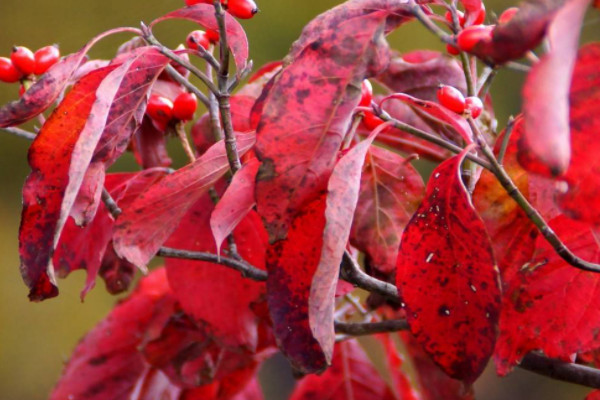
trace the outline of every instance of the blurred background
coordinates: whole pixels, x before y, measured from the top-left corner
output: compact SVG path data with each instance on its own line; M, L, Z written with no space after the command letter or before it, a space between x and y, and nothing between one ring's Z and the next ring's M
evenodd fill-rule
M60 297L40 303L30 303L27 298L27 290L20 277L17 236L21 205L21 187L29 170L26 159L28 141L0 132L0 398L4 400L24 400L45 399L59 375L63 365L80 337L106 315L119 298L106 294L101 281L82 303L79 299L79 292L83 286L84 273L78 270L66 280L60 281ZM0 56L9 56L12 45L25 45L33 50L57 42L63 54L76 51L90 38L100 32L118 26L139 26L140 21L148 22L167 12L183 6L183 0L142 1L138 0L0 0ZM247 31L251 45L251 57L256 68L268 61L280 59L285 56L291 44L299 35L303 26L313 17L340 2L332 0L257 0L261 11L254 19L242 22ZM587 389L553 381L519 370L502 380L496 377L493 368L489 368L476 385L477 398L485 400L508 399L583 399ZM518 112L520 106L519 89L523 79L523 73L504 71L499 74L492 91L500 127L504 126L507 117ZM294 382L283 360L275 360L265 366L261 373L267 400L283 399ZM441 44L416 24L409 24L393 34L389 39L393 47L403 52L419 48L444 49ZM195 27L192 23L170 22L158 26L154 34L165 44L173 46L184 41L187 33ZM111 58L118 44L128 39L127 35L118 35L104 40L90 52L93 58ZM584 30L584 41L599 37L598 13L589 14ZM0 83L0 105L18 97L18 85ZM486 1L489 11L501 12L504 8L514 5L515 1ZM128 156L114 168L119 169L133 168L132 157ZM184 162L181 156L176 164Z

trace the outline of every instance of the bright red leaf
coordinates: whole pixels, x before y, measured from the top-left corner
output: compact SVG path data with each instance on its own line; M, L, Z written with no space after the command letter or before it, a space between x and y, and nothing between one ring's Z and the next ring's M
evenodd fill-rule
M504 375L530 351L541 350L549 357L567 360L575 353L586 352L600 347L597 333L600 322L600 312L595 305L600 301L600 276L596 273L579 270L566 263L546 241L543 237L538 237L533 257L525 263L506 285L500 322L500 334L495 354L496 363L499 374ZM550 226L568 247L578 256L588 261L596 263L600 261L600 236L586 224L571 220L563 216L559 216L550 221Z
M499 273L495 263L491 244L483 223L473 208L467 191L461 179L460 166L467 152L463 152L438 166L430 178L425 199L405 229L400 246L398 259L397 284L411 330L417 340L438 365L451 377L472 382L480 375L493 351L496 338L496 329L500 308Z
M422 178L406 159L395 153L380 147L372 146L369 150L361 178L359 201L355 212L350 239L354 246L369 256L371 265L382 272L391 273L395 271L396 262L400 240L404 228L422 200L424 195L424 186Z
M264 100L260 122L257 129L257 155L263 163L259 171L256 194L258 209L266 224L271 240L284 239L293 219L306 205L324 191L335 162L340 145L349 127L353 111L361 96L361 84L364 78L381 73L388 63L389 51L382 38L384 25L390 28L408 19L408 6L394 1L369 0L344 3L326 12L308 24L290 52L287 65L276 78Z
M597 108L600 103L600 77L597 72L600 64L600 44L596 43L581 47L575 67L569 98L570 106L570 117L571 143L573 154L571 164L564 178L568 185L568 190L558 194L557 201L560 207L570 217L591 223L600 227L600 209L594 205L598 202L598 187L600 187L600 159L594 155L598 154L598 140L597 136L600 131L600 113Z
M230 184L215 207L210 218L210 226L216 245L217 253L220 253L220 249L224 239L226 239L245 216L251 211L255 204L255 198L254 193L256 174L261 163L256 159L252 159L239 170L234 176Z
M310 375L301 380L291 396L291 400L311 400L317 398L323 400L396 400L395 395L380 375L357 342L349 339L336 345L331 367L321 375Z
M213 4L197 4L192 6L180 9L169 13L155 20L150 24L150 28L160 22L171 19L183 19L195 22L208 29L219 31L219 27L215 15L215 10ZM227 36L228 44L234 59L238 72L241 72L245 67L247 63L249 51L248 46L248 41L244 29L237 20L228 13L225 13L225 25Z
M220 141L214 145L205 153L193 163L183 167L151 187L145 193L138 197L130 207L124 210L117 220L114 242L116 253L141 268L145 268L149 261L174 230L189 208L221 177L229 170L224 142ZM237 138L238 150L242 155L251 148L255 141L255 134L239 134Z
M526 168L556 176L564 174L569 166L571 155L571 140L569 122L569 89L571 85L572 74L576 59L579 36L584 15L591 0L572 0L559 10L549 27L548 38L552 49L534 65L528 75L523 88L525 131L521 152L526 153L528 159L534 159L524 164Z

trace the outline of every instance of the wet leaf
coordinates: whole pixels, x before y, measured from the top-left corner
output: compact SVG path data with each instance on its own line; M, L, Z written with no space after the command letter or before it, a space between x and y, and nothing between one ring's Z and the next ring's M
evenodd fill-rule
M451 377L472 383L481 373L493 351L496 338L496 329L500 308L499 272L496 267L491 244L483 223L475 211L460 176L460 166L465 156L464 152L442 163L435 169L428 184L425 199L405 229L400 246L398 259L397 284L406 312L411 331L433 360Z

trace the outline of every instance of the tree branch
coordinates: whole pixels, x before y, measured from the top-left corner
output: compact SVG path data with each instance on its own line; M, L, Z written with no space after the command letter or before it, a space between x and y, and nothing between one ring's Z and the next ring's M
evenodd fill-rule
M414 0L410 0L409 4L410 8L410 11L413 15L416 18L429 30L433 33L445 43L455 45L455 42L452 36L448 34L436 25L423 11L420 6Z
M335 321L335 331L338 333L354 336L360 336L378 333L396 332L399 331L408 330L409 328L407 321L403 320L387 320L387 321L364 323L347 323Z
M31 132L15 127L0 127L0 130L2 130L12 135L23 138L29 140L34 140L37 135Z
M370 292L377 293L383 296L398 300L398 295L397 288L393 285L379 280L370 276L362 271L352 256L346 251L345 251L341 266L340 273L341 277L348 282L354 284L354 285Z
M554 379L593 388L600 389L600 370L593 368L573 363L563 362L559 360L551 359L535 353L529 353L523 359L519 367L526 370Z

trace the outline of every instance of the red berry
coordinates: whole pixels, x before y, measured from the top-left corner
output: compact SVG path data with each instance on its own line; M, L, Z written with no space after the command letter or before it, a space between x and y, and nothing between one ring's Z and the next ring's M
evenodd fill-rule
M227 4L227 8L230 14L238 18L243 19L250 19L258 12L258 8L256 4L253 0L229 0Z
M180 120L187 121L193 119L193 117L197 107L197 99L195 95L191 93L186 92L179 95L175 100L173 104L173 116Z
M370 107L373 97L373 91L372 86L369 80L365 79L362 83L361 88L361 98L358 106L361 107Z
M26 47L21 46L14 47L10 57L13 64L19 71L25 75L29 75L34 73L35 67L35 60L34 55L32 51Z
M470 96L465 99L465 106L466 110L470 112L471 116L476 119L477 118L481 115L483 108L483 104L482 102L478 97L474 96Z
M365 112L362 121L362 125L363 123L364 127L371 131L378 127L380 125L384 123L384 121L371 112Z
M8 83L13 83L18 81L22 76L21 71L17 70L10 59L5 57L0 57L0 81Z
M24 85L22 84L20 84L19 87L19 93L18 91L19 97L21 97L25 94L26 90Z
M173 115L173 103L168 99L164 97L156 95L152 95L149 100L147 105L146 112L149 117L156 121L160 123L165 124L170 121Z
M187 47L194 50L198 50L200 45L203 49L208 49L210 45L210 41L205 31L199 30L192 31L187 37L186 40Z
M465 110L465 99L462 93L457 89L451 86L440 85L437 92L437 97L441 105L457 113L462 114Z
M481 8L477 11L473 13L468 13L465 17L465 23L468 23L468 25L478 25L482 24L485 20L486 14L486 10L484 5L482 2L481 7Z
M51 45L53 46L46 46L39 49L34 53L35 63L34 74L39 75L44 74L50 67L57 63L60 57L60 52L57 46Z
M456 47L450 44L447 44L446 47L446 51L450 54L452 55L456 55L460 54L460 50Z
M460 26L463 27L465 23L465 17L463 12L457 10L456 12L458 17L459 23ZM445 14L445 18L448 23L452 26L453 26L453 22L452 13L449 11L448 10Z
M466 52L470 52L480 41L486 41L491 40L494 26L490 25L474 25L466 28L457 35L457 44L459 49Z
M519 10L519 8L517 7L513 7L506 9L500 16L498 20L499 25L500 24L505 24L509 22Z
M211 43L215 43L219 41L220 37L219 32L215 30L209 29L207 29L206 32L206 36Z

